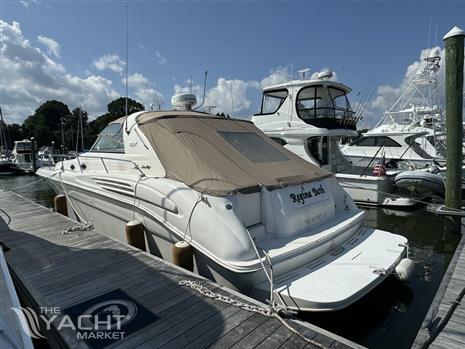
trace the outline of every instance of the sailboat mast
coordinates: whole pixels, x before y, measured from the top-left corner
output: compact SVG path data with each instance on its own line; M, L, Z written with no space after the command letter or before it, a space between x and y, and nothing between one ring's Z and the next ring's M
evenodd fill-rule
M80 150L84 151L85 147L84 145L83 130L82 112L82 109L80 104L79 109L79 121L80 129L81 143L82 149Z
M2 110L0 106L0 151L4 150L3 149L7 150L6 137L5 131L4 128L5 127Z

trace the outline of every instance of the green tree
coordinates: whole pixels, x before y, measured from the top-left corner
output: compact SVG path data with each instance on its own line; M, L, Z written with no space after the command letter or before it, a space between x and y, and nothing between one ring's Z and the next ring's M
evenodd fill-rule
M53 141L57 144L61 144L61 121L63 121L65 125L71 117L71 113L67 105L57 100L53 100L49 101L46 101L37 108L34 114L27 117L22 126L25 136L28 138L34 136L39 146L48 145Z
M79 107L75 107L77 108L74 108L70 115L70 116L67 120L67 122L75 127L77 127L79 120L80 116L82 120L82 124L84 128L87 126L88 122L88 112Z
M9 145L11 148L15 141L21 140L25 138L23 130L19 124L6 124L6 133L10 143Z
M122 117L126 115L125 104L126 106L125 97L121 97L115 100L114 100L107 105L107 107L108 113L116 118ZM130 98L128 98L128 115L139 111L143 111L144 107L141 103L134 100Z
M111 122L126 115L125 104L125 97L121 97L114 100L107 105L108 112L96 118L96 119L89 123L89 128L88 139L92 139L92 142L103 129ZM134 100L128 97L128 115L139 111L143 111L144 107L141 103Z

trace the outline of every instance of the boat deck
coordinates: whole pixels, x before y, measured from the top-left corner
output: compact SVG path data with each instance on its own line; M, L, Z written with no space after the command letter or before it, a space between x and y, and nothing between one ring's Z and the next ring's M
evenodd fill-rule
M446 349L465 348L465 298L458 300L459 295L465 291L465 230L462 219L462 237L440 285L413 345L412 348L422 348L427 341L432 341L429 348ZM442 330L437 331L440 324L446 316L452 305L458 301L457 308L450 314L452 314ZM434 336L435 332L439 332L437 336Z
M0 199L0 240L6 247L5 257L22 304L33 309L39 317L39 325L51 346L55 348L159 348L199 348L203 347L236 348L363 348L356 344L315 326L287 320L295 329L318 344L308 343L288 330L279 320L204 296L188 287L179 285L180 280L196 281L216 292L244 303L263 305L239 293L221 287L212 282L149 254L117 241L95 231L76 231L63 235L61 230L78 225L74 221L11 192L2 192ZM89 331L85 318L81 316L83 326L79 326L79 315L115 314L114 309L122 315L121 328L108 330ZM44 331L45 324L54 317L50 330ZM132 315L131 320L125 324L125 310ZM71 319L72 325L63 326L64 319ZM104 333L104 337L98 338L98 333Z

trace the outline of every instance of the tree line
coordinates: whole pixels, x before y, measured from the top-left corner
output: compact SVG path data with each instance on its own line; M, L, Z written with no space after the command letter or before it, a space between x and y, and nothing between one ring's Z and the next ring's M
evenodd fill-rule
M6 134L9 141L7 146L11 149L15 141L34 137L37 143L38 147L45 146L50 146L53 141L57 150L63 145L66 150L75 150L77 141L79 138L79 145L78 150L83 150L80 139L80 131L78 131L79 119L82 118L82 124L84 143L86 150L90 147L95 140L97 136L108 123L126 115L126 106L125 97L121 97L114 100L107 105L107 112L93 120L89 122L88 113L79 107L74 108L71 112L67 105L60 101L54 100L50 100L45 102L38 107L33 114L28 116L22 124L6 124L5 127ZM144 106L140 103L128 97L128 115L135 112L144 110ZM62 144L62 128L63 128L64 144Z

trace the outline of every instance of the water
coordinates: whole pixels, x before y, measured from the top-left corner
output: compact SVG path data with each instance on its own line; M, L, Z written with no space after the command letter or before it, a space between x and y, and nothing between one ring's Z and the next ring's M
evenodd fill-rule
M370 226L402 235L408 238L411 246L411 256L416 263L414 275L408 282L404 283L390 277L364 298L345 310L331 313L315 313L302 315L301 318L365 346L373 348L409 348L413 342L459 241L459 234L446 229L446 219L425 211L423 207L410 211L397 211L381 209L368 209L365 223ZM54 193L48 184L43 181L35 183L39 178L32 176L0 177L0 188L15 188L34 183L16 191L16 192L47 207L52 207Z

